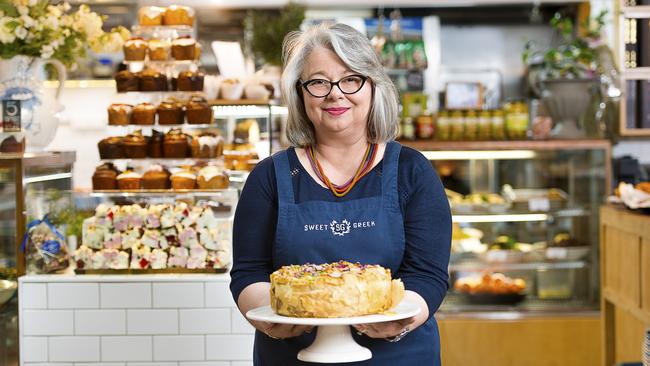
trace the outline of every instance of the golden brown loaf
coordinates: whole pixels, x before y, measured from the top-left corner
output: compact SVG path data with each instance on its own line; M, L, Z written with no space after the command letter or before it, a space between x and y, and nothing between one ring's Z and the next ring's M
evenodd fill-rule
M317 265L311 264L285 266L271 274L271 307L277 314L294 317L305 317L326 318L347 317L381 313L389 310L398 304L404 296L404 286L400 279L391 280L391 271L378 265L365 265L343 261L334 263Z

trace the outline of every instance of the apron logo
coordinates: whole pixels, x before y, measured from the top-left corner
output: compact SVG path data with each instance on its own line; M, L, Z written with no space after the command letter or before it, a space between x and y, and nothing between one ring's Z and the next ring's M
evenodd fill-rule
M347 220L343 220L340 224L335 220L333 220L330 224L330 228L333 234L335 235L344 236L344 235L349 233L351 225Z

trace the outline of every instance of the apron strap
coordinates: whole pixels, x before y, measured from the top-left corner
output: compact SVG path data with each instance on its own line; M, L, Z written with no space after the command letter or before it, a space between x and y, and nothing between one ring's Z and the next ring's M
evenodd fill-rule
M292 179L288 157L287 150L283 150L273 155L272 159L273 159L275 173L278 193L278 200L279 206L287 204L294 204L294 196Z
M399 156L401 151L401 144L395 141L391 141L386 144L386 149L384 153L382 171L382 194L384 202L384 207L399 209L398 189L397 185Z

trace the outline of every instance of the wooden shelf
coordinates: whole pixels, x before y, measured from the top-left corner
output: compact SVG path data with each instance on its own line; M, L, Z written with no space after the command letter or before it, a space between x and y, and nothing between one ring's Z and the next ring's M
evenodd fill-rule
M609 149L611 145L609 140L599 139L570 139L565 140L527 140L483 141L438 141L428 140L400 141L401 144L422 151L431 151L478 150L567 150L590 149Z

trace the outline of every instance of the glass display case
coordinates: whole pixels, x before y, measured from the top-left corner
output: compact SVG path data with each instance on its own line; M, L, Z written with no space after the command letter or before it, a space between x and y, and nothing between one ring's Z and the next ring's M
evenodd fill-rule
M24 255L20 250L20 244L22 240L27 222L26 212L28 204L26 198L33 192L49 189L70 190L72 186L72 169L75 158L74 152L46 152L48 153L0 154L0 221L0 279L7 279L13 281L25 271ZM17 296L5 296L5 289L3 289L0 306L0 365L18 365L18 325Z
M450 265L450 290L441 308L444 313L511 311L534 312L562 312L591 311L598 308L598 242L598 209L610 189L610 143L605 140L567 140L562 141L442 142L410 142L404 143L421 151L436 168L446 189L453 215L453 235Z

